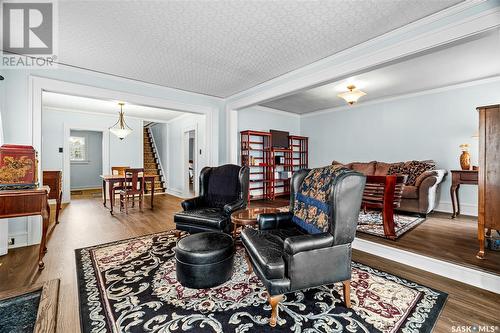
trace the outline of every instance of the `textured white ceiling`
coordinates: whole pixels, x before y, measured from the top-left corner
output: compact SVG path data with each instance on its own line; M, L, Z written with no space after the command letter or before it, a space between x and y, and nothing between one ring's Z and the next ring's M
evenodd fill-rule
M370 39L456 4L460 0L371 0L349 1L332 0L300 1L295 0L277 1L74 1L59 1L59 61L66 64L166 86L222 97L226 97Z
M262 105L267 107L301 114L346 105L344 101L336 96L341 92L344 92L351 82L368 94L359 100L359 103L419 91L500 75L500 28L480 36L476 39L464 41L458 44L432 51L426 54L377 69L369 71L341 81L328 84L268 102Z
M42 101L44 107L59 109L70 111L79 111L103 114L108 115L118 115L120 108L118 104L119 101L112 101L76 96L62 94L49 92L43 92ZM186 113L158 108L129 104L125 102L123 109L124 110L125 118L129 117L133 117L145 120L167 122Z

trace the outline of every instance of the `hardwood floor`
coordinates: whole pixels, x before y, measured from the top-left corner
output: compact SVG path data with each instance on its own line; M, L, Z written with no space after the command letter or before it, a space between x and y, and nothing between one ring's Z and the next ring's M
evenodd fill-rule
M450 214L442 213L431 213L426 220L415 228L394 241L358 232L357 237L378 243L404 250L470 267L475 269L479 269L500 275L500 251L486 251L485 259L481 260L476 258L479 247L477 239L477 218L473 217L463 216L453 219L450 218Z
M157 195L155 199L155 209L151 210L146 206L143 213L131 210L129 216L117 212L113 218L103 206L100 198L85 197L80 199L73 198L72 202L61 211L60 224L50 230L48 245L48 252L45 258L46 268L39 274L36 261L38 246L33 246L10 250L7 256L0 257L0 292L11 289L57 278L61 279L58 318L58 332L78 332L80 328L79 324L78 299L74 253L75 249L146 234L168 230L174 228L173 213L179 210L181 199L168 195ZM500 320L497 314L500 295L473 287L362 252L354 251L354 260L449 293L449 298L436 326L436 332L451 332L452 325L498 325ZM287 204L286 200L278 200L272 203L264 202L252 202L252 206L282 206Z

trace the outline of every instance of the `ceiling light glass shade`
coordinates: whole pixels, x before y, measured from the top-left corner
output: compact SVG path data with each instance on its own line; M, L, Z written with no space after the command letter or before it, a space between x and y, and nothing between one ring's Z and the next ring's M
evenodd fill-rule
M366 95L366 93L360 90L356 90L356 87L353 85L346 87L350 90L349 91L339 94L337 96L343 99L350 105L352 105L357 102L359 98Z
M119 118L117 122L113 126L109 128L110 132L116 136L121 140L122 140L129 135L133 131L126 123L124 119L123 107L124 103L119 103L120 107Z

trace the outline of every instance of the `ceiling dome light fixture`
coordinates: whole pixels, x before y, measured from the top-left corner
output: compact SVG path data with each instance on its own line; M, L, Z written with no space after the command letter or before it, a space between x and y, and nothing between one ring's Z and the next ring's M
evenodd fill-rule
M357 90L355 86L354 85L350 85L346 88L350 90L348 91L337 95L341 98L343 99L350 105L352 105L357 102L359 98L366 95L366 93L360 90Z
M116 136L121 140L122 140L129 135L132 131L132 130L126 123L124 118L123 107L124 104L125 103L122 102L118 103L120 106L119 118L118 120L113 126L109 128L110 132Z

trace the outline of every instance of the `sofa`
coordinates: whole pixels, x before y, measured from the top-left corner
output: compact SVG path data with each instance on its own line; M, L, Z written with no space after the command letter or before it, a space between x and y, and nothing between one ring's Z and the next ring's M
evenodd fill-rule
M350 307L351 252L351 244L354 239L366 177L359 173L342 167L331 166L312 170L303 169L294 173L291 182L291 194L290 211L286 212L260 215L258 221L259 229L247 228L242 231L242 241L251 267L267 289L271 312L270 325L275 327L278 315L278 304L282 299L283 294L309 288L343 282L345 307Z
M201 170L199 178L199 186L200 192L199 196L184 201L180 204L184 210L173 215L177 231L185 231L189 233L194 233L210 231L218 231L228 233L232 230L231 214L237 210L246 208L248 202L249 184L249 168L245 166L242 167L237 165L228 164L217 167L206 167Z
M398 211L414 213L424 216L431 212L435 208L439 193L440 186L447 174L447 170L436 169L436 163L431 160L417 161L412 159L412 161L389 163L377 161L365 162L353 162L345 164L334 160L331 164L341 164L348 168L366 175L374 175L378 176L393 175L406 175L407 179L403 190L402 199Z

